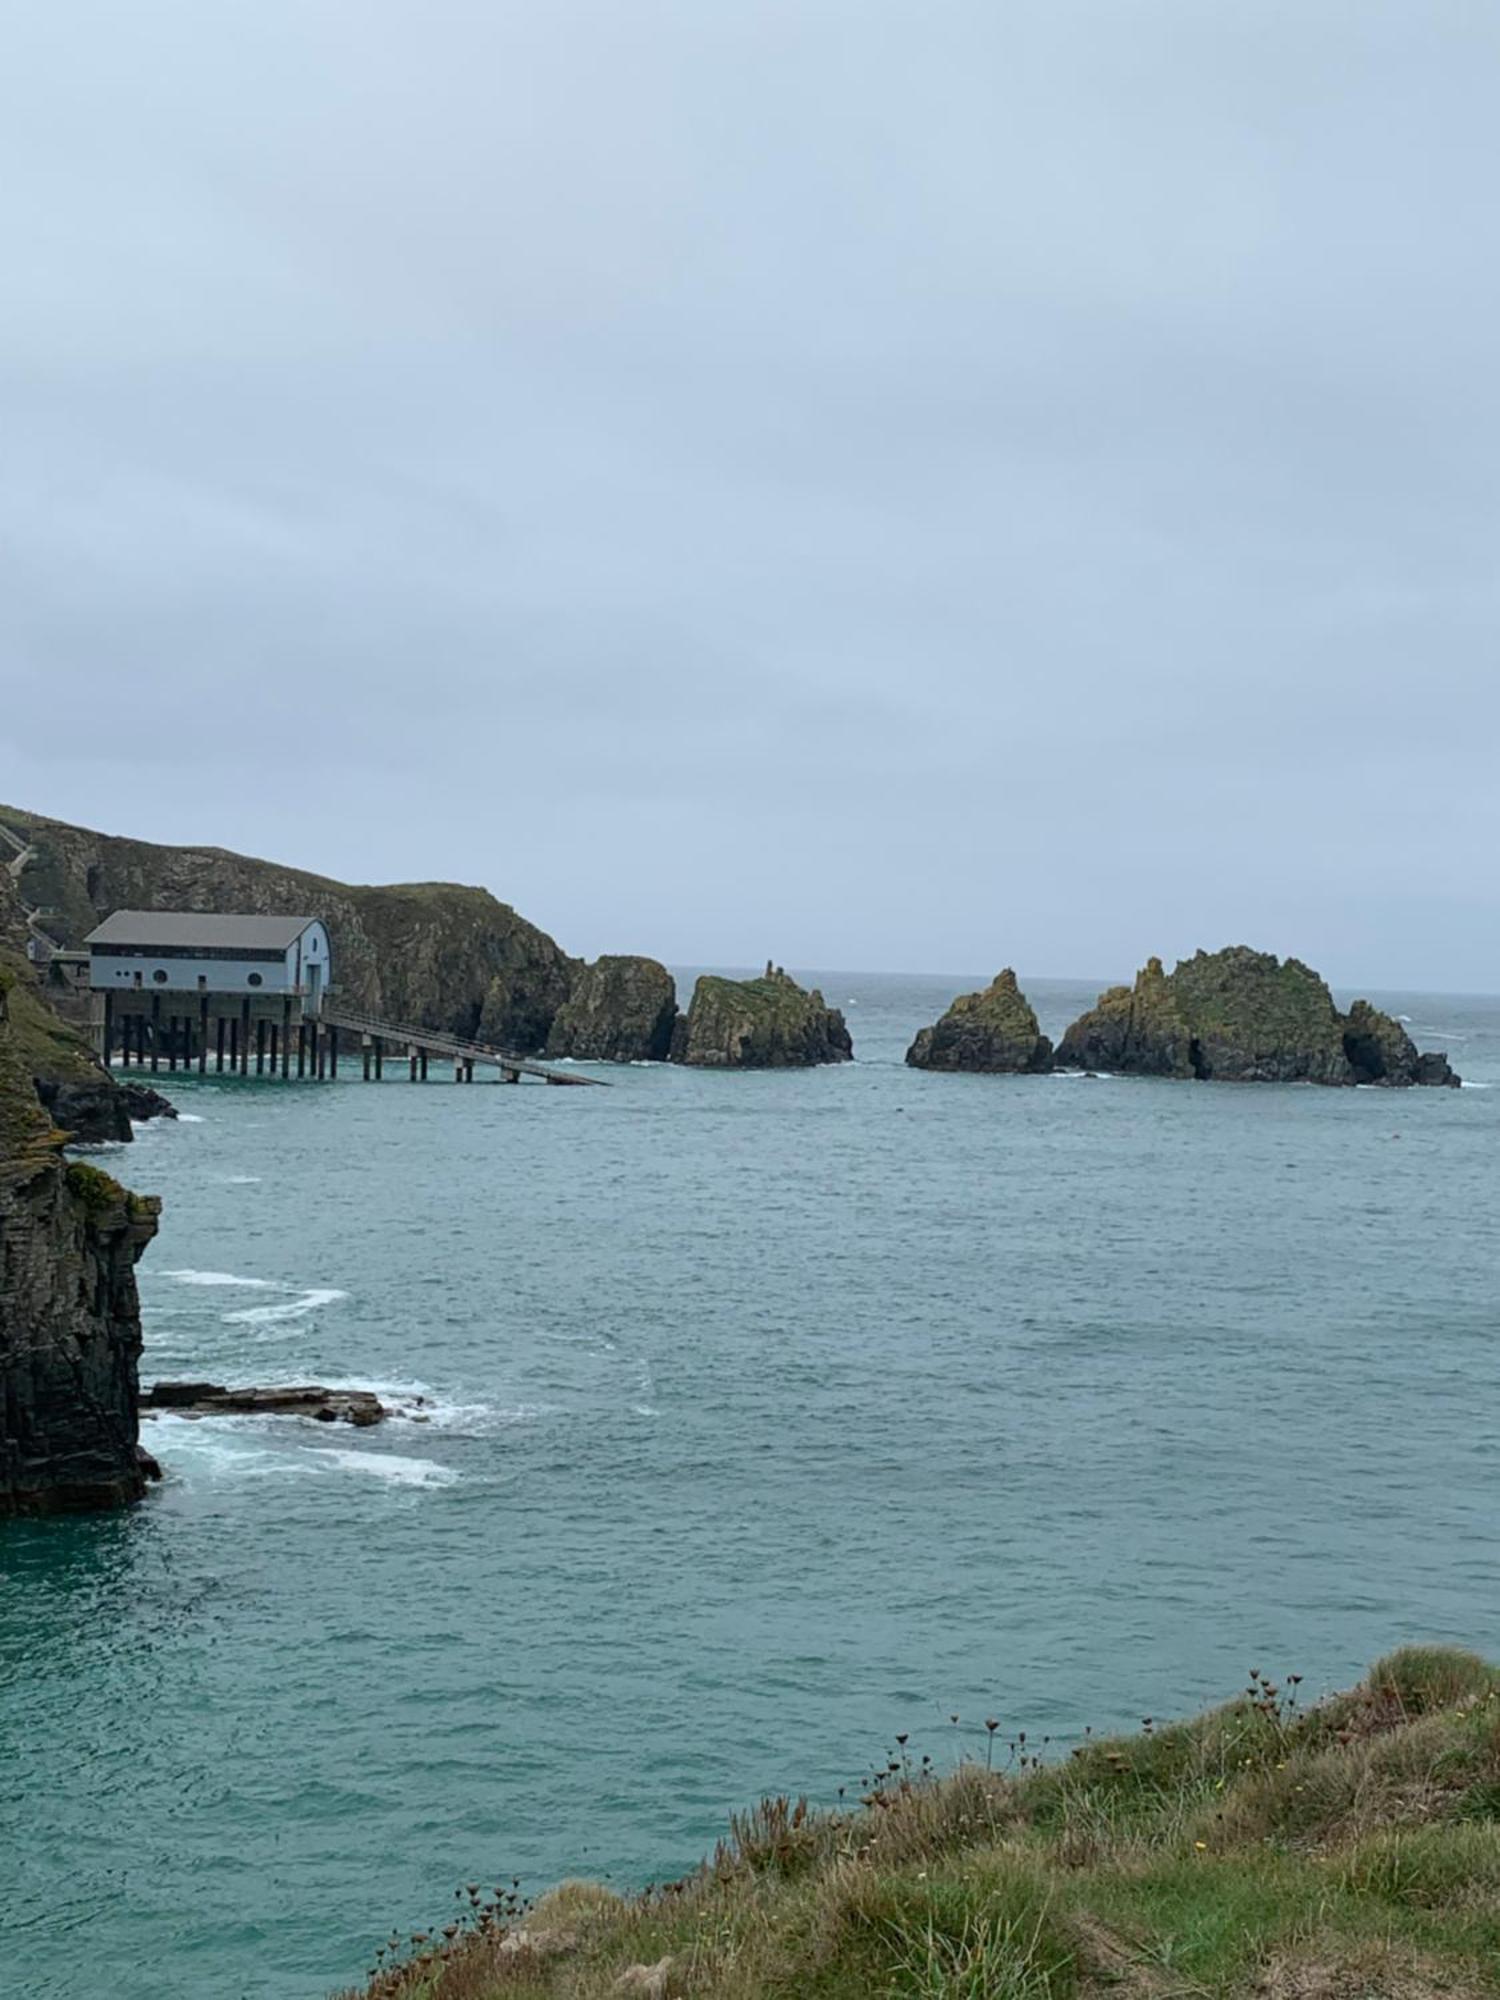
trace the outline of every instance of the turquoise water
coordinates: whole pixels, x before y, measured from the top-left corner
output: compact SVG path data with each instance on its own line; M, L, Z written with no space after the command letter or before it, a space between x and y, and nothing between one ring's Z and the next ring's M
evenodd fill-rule
M314 1996L358 1975L387 1929L443 1917L458 1882L585 1872L629 1884L684 1869L713 1841L729 1809L770 1788L831 1794L898 1730L947 1757L951 1711L1056 1735L1189 1708L1234 1690L1251 1664L1337 1683L1397 1640L1433 1636L1500 1650L1494 1563L1498 1088L1411 1092L920 1076L899 1063L910 1034L970 981L831 975L822 983L848 1011L861 1061L817 1074L721 1076L642 1067L612 1072L609 1091L183 1081L181 1124L148 1127L120 1166L168 1207L141 1274L151 1377L360 1382L433 1399L432 1418L361 1433L271 1422L149 1424L168 1482L132 1516L9 1527L0 1541L0 1833L5 1859L0 1986L28 1997ZM1500 1085L1500 1000L1389 998L1478 1085ZM1098 987L1027 982L1054 1032Z

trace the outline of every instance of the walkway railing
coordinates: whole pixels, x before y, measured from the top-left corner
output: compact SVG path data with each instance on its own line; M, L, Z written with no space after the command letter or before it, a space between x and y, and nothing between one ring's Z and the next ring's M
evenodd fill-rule
M383 1020L324 997L319 1013L321 1024L407 1050L416 1049L467 1064L479 1063L492 1064L507 1074L536 1076L553 1085L603 1085L604 1079L557 1069L511 1054L494 1045L433 1030Z

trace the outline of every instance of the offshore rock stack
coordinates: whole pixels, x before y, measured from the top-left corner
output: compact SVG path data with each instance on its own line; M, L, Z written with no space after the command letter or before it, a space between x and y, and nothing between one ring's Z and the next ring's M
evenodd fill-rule
M820 990L805 990L783 970L769 962L763 976L743 982L715 976L699 977L688 1011L676 1020L670 1059L689 1066L738 1069L805 1067L852 1060L852 1041L842 1012L827 1005Z
M1034 1014L1008 971L983 993L961 996L935 1026L921 1031L906 1058L913 1067L986 1072L1042 1072L1054 1068L1197 1080L1455 1087L1461 1081L1441 1052L1419 1052L1399 1022L1362 999L1341 1014L1321 976L1300 961L1237 946L1211 953L1200 951L1167 974L1159 957L1149 959L1131 987L1112 987L1068 1029L1054 1052L1038 1030Z

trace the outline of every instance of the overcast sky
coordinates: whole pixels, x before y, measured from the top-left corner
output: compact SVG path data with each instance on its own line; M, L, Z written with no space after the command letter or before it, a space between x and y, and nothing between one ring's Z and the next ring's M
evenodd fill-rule
M231 846L351 878L483 881L577 952L634 949L679 961L1104 975L1229 940L1300 953L1340 981L1500 990L1500 506L1500 11L1487 2L923 0L472 0L12 0L0 20L0 798L118 832Z

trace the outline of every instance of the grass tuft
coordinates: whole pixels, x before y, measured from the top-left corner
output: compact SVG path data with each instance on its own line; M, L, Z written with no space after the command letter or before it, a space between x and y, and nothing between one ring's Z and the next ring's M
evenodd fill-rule
M675 2000L1209 2000L1500 2000L1500 1675L1471 1653L1412 1647L1384 1658L1357 1689L1304 1709L1295 1675L1278 1684L1256 1670L1239 1699L1190 1721L1058 1752L986 1734L983 1758L943 1775L902 1736L851 1805L827 1812L778 1796L737 1817L710 1860L688 1877L629 1899L569 1882L528 1908L513 1888L472 1902L456 1924L383 1953L364 2000L599 2000L630 1993Z

